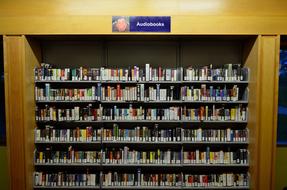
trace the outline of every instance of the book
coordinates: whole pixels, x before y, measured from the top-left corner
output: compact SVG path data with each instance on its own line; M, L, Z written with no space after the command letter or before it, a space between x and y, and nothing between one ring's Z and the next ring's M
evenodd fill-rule
M87 170L87 173L68 173L64 172L52 173L48 173L41 171L36 171L38 172L34 172L34 182L35 186L48 187L77 187L82 186L80 187L91 186L99 186L99 174L91 173L90 174Z

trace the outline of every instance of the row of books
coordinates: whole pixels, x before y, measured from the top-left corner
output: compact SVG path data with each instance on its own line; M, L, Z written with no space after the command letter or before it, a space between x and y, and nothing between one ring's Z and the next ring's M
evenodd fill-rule
M71 146L70 146L67 151L61 151L55 150L54 151L52 147L46 147L45 150L35 150L35 162L38 163L50 163L48 164L57 163L64 163L68 164L75 163L101 163L103 155L102 157L103 152L99 151L80 151L76 150Z
M75 106L74 108L62 109L51 106L45 105L45 108L40 108L36 107L36 121L93 121L110 120L108 121L117 120L169 120L176 120L199 121L247 121L247 114L246 107L244 107L240 104L239 106L225 107L223 105L219 107L215 105L209 106L203 106L192 108L185 106L173 106L166 108L144 108L140 105L137 109L130 103L129 108L125 108L119 107L115 105L113 108L107 107L103 107L99 104L99 108L93 108L91 104L86 107L81 107Z
M35 87L35 97L37 101L74 101L87 100L110 101L171 101L175 100L190 101L239 101L239 89L237 85L234 85L232 88L228 89L226 87L222 88L221 87L213 88L213 86L206 87L206 85L201 85L201 88L197 88L193 86L184 86L180 88L180 94L172 85L168 88L161 88L159 83L155 87L151 86L145 89L144 84L139 84L135 86L128 86L121 88L120 84L115 85L117 87L109 86L100 87L100 85L89 88L81 89L71 89L65 88L55 89L51 89L49 83L45 83L45 88Z
M97 68L86 68L82 67L78 68L66 68L62 69L58 68L54 68L48 64L42 64L41 68L35 68L35 80L76 80L91 81L91 80L98 81L100 80L105 81L176 81L180 80L180 69L174 68L166 68L164 69L160 67L154 69L150 64L146 64L144 70L137 66L133 66L126 68L107 68L103 67Z
M81 89L73 88L65 88L51 89L49 83L45 83L45 88L35 87L35 100L38 101L78 101L87 100L85 101L92 100L100 100L101 95L98 95L98 91L99 92L95 86L93 86L90 88Z
M180 96L183 101L238 101L239 99L239 88L237 85L233 85L233 87L229 89L227 89L225 85L224 88L219 87L215 88L212 88L214 87L210 85L208 89L204 83L202 86L201 84L201 88L196 88L193 86L185 86L181 87L181 91Z
M181 174L170 173L150 174L142 173L141 174L140 169L137 174L127 173L109 172L106 174L102 175L103 186L168 186L181 186L182 184L182 178Z
M185 186L188 187L214 187L240 187L245 186L245 187L249 186L249 179L248 174L241 173L239 174L229 173L226 173L222 174L216 174L202 175L198 175L188 174L184 175Z
M183 77L184 81L212 81L241 81L245 80L248 75L248 69L246 68L242 68L240 64L226 64L221 68L213 68L213 67L212 63L211 65L200 68L189 67L185 69L184 70L184 75Z
M42 64L40 68L35 68L35 80L48 80L46 81L55 80L64 80L97 81L180 81L182 76L184 81L241 81L246 80L248 73L248 68L243 68L238 64L226 64L221 68L213 68L212 64L208 66L205 66L197 68L192 67L182 68L172 68L152 67L148 62L142 69L138 66L131 66L127 68L107 68L103 67L97 68L86 68L82 67L76 68L55 68L51 65L47 64Z
M158 123L151 127L139 126L132 128L120 128L118 124L113 124L113 128L93 128L92 126L82 127L83 128L77 127L74 129L62 129L47 125L43 129L39 128L35 129L35 142L89 142L96 141L100 142L101 140L106 141L115 141L119 142L123 141L136 142L248 142L248 129L244 129L238 130L229 128L225 129L201 129L203 128L193 129L179 128L159 129Z
M182 186L187 187L207 187L211 188L226 187L244 187L249 186L249 177L247 173L237 173L203 174L185 174L167 173L163 174L161 173L157 174L151 173L152 174L143 173L139 170L137 174L131 173L125 173L111 172L105 173L101 175L97 174L86 173L78 174L73 174L64 172L52 173L47 173L39 171L34 173L34 180L35 186L60 187L75 187L79 186L83 187L87 186L99 186L100 182L99 178L101 178L102 186L107 187L132 187L137 188L138 186L163 187L178 187Z
M158 149L153 151L140 151L132 149L128 148L130 147L125 146L124 148L115 149L115 148L105 150L105 155L103 159L104 163L111 164L180 164L181 162L181 152L176 151L166 150L166 151Z
M67 151L52 150L52 147L48 147L44 150L35 150L35 162L44 164L45 163L62 163L66 164L77 163L92 163L115 164L182 164L180 163L187 164L248 164L248 149L242 149L223 151L224 150L216 151L211 151L209 146L205 151L198 149L187 151L175 151L170 149L166 150L156 149L158 150L141 151L136 149L132 149L126 146L122 148L107 148L103 151L79 151L70 146Z
M67 187L82 186L80 187L89 186L94 186L99 185L99 174L89 173L90 172L84 173L80 173L74 174L62 172L55 173L35 172L34 173L34 182L35 186L39 186L58 187Z
M248 129L236 130L228 128L226 129L204 129L201 128L197 129L182 129L182 133L183 133L182 137L183 141L202 142L247 142L248 140Z
M179 128L167 129L160 129L158 128L158 124L155 124L153 128L149 128L144 126L142 127L137 126L133 129L120 129L118 124L114 124L112 129L103 129L103 136L102 136L104 141L132 141L159 142L172 142L181 141L181 129Z
M91 141L96 142L96 141L100 142L102 137L102 129L99 129L88 126L84 128L80 128L78 127L74 129L59 129L49 125L46 125L44 130L39 128L35 129L35 141L38 142L93 142Z
M181 109L181 120L196 121L246 121L247 119L247 108L241 105L241 104L238 106L226 107L223 105L219 107L215 105L209 106L201 106L196 108L192 108L185 106Z
M183 163L186 164L247 164L248 162L248 150L246 149L239 149L235 151L222 151L224 150L216 151L211 151L209 146L208 148L207 146L206 151L204 151L197 149L194 151L184 151L183 154Z
M118 83L116 87L110 86L106 86L101 88L101 100L106 101L118 101L116 100L125 101L172 101L176 99L175 96L176 90L175 92L174 86L170 86L169 88L162 88L161 89L160 84L156 84L156 87L150 86L147 88L145 88L144 84L138 84L138 85L134 87L133 86L125 87L123 90Z

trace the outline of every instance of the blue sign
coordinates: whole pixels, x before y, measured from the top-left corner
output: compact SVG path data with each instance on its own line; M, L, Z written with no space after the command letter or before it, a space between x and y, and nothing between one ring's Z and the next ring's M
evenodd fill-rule
M112 23L113 26L112 29L113 32L171 32L171 17L169 16L128 16L130 17L124 16L113 16Z

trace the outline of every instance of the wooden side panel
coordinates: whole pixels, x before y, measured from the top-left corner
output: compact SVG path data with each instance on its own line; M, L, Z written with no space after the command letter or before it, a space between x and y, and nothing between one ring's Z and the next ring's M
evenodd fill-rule
M5 81L6 108L7 130L7 142L9 150L8 152L9 156L10 180L10 184L11 190L24 190L26 177L25 172L25 150L23 146L25 142L23 122L24 115L23 98L23 86L21 82L23 79L23 69L24 57L23 36L4 36L4 59Z
M34 166L33 162L34 158L34 130L36 126L35 120L35 116L34 85L34 75L33 71L36 66L38 66L41 60L40 48L39 48L38 44L25 38L24 39L24 46L25 54L24 52L25 59L24 57L23 76L23 101L24 99L23 105L24 111L23 115L24 123L24 128L25 148L26 182L26 189L32 189L33 185L33 178Z
M279 40L278 36L261 36L260 59L260 70L261 74L260 81L260 121L259 126L260 128L258 136L259 142L258 146L259 146L258 154L259 158L258 163L258 180L259 182L258 189L263 190L267 190L274 189L272 179L274 179L274 165L276 146L276 139L277 117L277 113L278 81L278 55L279 51L278 40Z
M248 89L249 87L249 95L248 114L249 112L248 119L248 124L247 126L249 130L249 139L250 143L249 147L250 157L250 165L251 185L251 189L256 189L258 180L257 175L258 175L257 171L258 165L257 161L258 161L258 147L259 115L259 73L260 75L259 68L259 49L260 39L258 38L255 40L251 40L245 44L243 54L244 54L243 58L245 66L250 69L250 75Z

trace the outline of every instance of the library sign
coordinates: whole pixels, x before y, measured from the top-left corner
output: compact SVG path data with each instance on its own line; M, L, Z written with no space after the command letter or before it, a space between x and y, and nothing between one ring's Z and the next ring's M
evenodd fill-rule
M169 16L113 16L112 19L112 32L171 32L171 17Z

